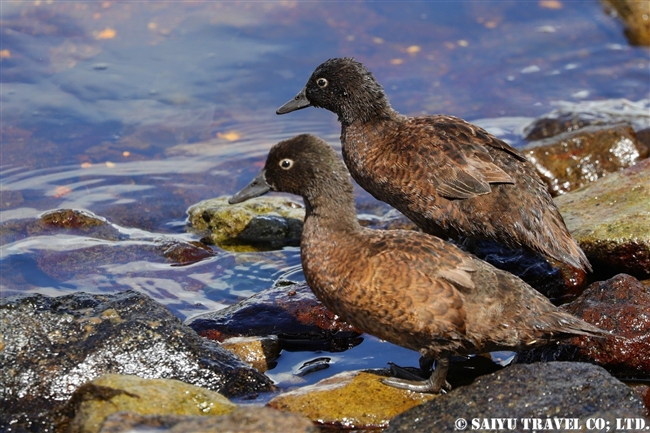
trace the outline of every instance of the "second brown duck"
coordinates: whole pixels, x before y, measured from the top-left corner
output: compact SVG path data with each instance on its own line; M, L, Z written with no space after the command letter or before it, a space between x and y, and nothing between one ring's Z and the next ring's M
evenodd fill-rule
M350 172L359 185L378 199L388 203L403 213L427 233L446 238L492 239L513 248L526 248L579 269L591 270L588 260L569 232L545 185L530 162L518 151L481 128L456 117L441 115L409 117L400 114L391 107L382 87L364 65L349 58L334 58L318 66L297 96L276 111L281 114L311 106L324 108L337 114L342 126L341 137L343 157Z
M386 384L416 391L436 393L447 387L446 377L451 355L532 348L554 340L578 335L607 336L606 332L558 309L522 280L483 261L436 237L414 231L400 230L380 231L361 227L356 216L352 181L343 163L333 149L322 140L312 135L301 135L277 144L271 149L263 170L250 184L231 198L230 203L238 203L272 190L302 195L307 209L301 243L301 259L307 283L321 302L342 319L365 332L398 345L418 351L421 355L421 366L429 367L434 359L438 361L435 371L428 380L420 382L395 378L385 379Z

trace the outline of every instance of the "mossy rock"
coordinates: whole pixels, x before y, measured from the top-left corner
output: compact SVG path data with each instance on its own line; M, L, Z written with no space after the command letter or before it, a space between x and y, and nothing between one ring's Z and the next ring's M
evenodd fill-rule
M313 385L307 386L280 395L269 401L269 406L285 411L301 413L319 424L326 426L333 426L350 429L374 429L387 427L390 419L407 410L437 397L436 395L416 393L388 386L381 382L382 376L368 372L352 371L338 374Z
M568 228L594 265L603 264L615 269L619 272L625 272L640 278L649 278L650 271L650 159L646 159L618 173L611 174L583 188L559 197L555 201L564 218Z
M60 421L59 427L66 427L69 433L97 433L105 419L110 415L117 412L126 411L142 415L221 415L233 412L237 406L219 393L172 379L144 379L136 376L126 375L108 374L83 385L77 390L62 413L66 414Z
M261 197L249 200L245 202L232 205L228 203L228 197L221 197L202 201L190 207L187 212L189 221L194 230L207 234L211 243L226 249L237 250L252 250L268 248L277 248L287 245L298 245L301 236L305 211L303 206L297 202L284 197Z

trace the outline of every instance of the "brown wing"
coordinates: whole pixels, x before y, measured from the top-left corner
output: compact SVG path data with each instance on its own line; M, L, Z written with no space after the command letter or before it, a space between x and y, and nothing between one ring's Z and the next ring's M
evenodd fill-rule
M373 301L375 305L381 305L386 310L376 324L378 329L373 329L375 324L371 323L366 325L370 333L386 332L386 328L394 330L394 335L386 334L377 336L403 345L405 337L413 342L410 346L428 346L432 338L442 341L448 341L452 348L460 345L465 338L465 326L466 317L464 296L459 287L469 291L475 287L470 274L474 271L472 263L466 260L467 255L452 245L437 238L423 236L419 233L404 231L390 231L388 232L373 232L375 240L367 250L366 276L362 284L372 288L371 292L377 296Z
M435 186L438 194L449 199L465 199L492 192L489 184L500 183L515 183L514 179L495 163L495 159L491 154L494 150L508 153L517 159L525 158L520 153L503 141L498 139L482 129L457 118L449 116L433 116L409 119L419 130L430 131L431 146L420 146L416 149L420 157L436 165L436 169L430 172L435 174L430 180ZM432 155L432 150L436 150L436 155Z

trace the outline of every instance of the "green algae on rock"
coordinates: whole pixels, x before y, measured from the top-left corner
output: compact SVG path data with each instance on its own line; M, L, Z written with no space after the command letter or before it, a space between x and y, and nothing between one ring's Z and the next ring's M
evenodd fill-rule
M384 385L381 381L383 377L369 372L355 371L349 371L327 378L313 385L307 386L279 395L269 402L269 406L285 411L301 413L320 425L333 426L349 429L359 429L386 428L391 418L413 407L436 398L436 395L417 393Z
M97 433L103 422L110 414L122 411L126 411L144 415L151 414L184 415L220 415L232 412L237 406L219 393L172 379L145 379L130 375L108 374L86 383L77 389L68 403L61 411L63 417L59 421L59 429L64 425L69 433Z
M297 244L300 239L305 212L303 206L295 201L280 197L265 197L234 205L229 205L227 196L202 201L190 207L187 212L189 221L193 229L202 232L207 232L212 243L225 249L244 250L251 250L250 244L265 244L274 247L279 247L289 244Z
M650 201L650 159L646 159L620 172L615 173L597 181L584 188L556 198L556 203L564 218L567 226L590 260L596 267L600 264L616 270L616 273L625 272L640 278L648 278L650 274Z

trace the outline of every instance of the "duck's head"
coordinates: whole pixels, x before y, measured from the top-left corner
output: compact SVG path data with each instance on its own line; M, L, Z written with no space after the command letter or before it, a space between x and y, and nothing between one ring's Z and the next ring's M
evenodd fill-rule
M309 201L317 196L328 194L336 194L336 190L341 188L350 193L352 188L348 172L343 163L334 150L323 140L313 135L303 134L278 143L272 147L267 158L264 169L255 177L251 183L229 199L230 204L239 203L254 197L260 196L270 191L285 192L302 196Z
M362 64L351 58L334 58L327 61L318 66L312 74L304 88L292 99L278 109L276 114L284 114L311 106L324 108L337 114L342 123L349 124L356 120L371 120L373 116L379 114L384 110L390 110L390 104L386 98L382 87L375 79L371 72Z

